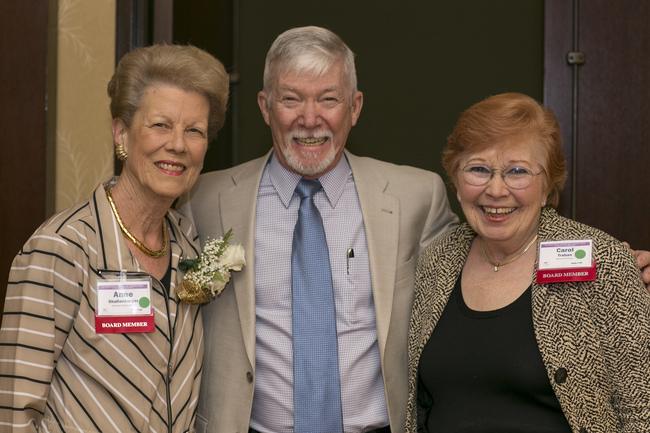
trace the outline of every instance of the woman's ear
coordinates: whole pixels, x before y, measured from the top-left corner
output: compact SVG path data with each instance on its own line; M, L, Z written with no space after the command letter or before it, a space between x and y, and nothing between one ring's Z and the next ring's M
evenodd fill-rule
M121 142L121 137L125 131L126 130L126 126L122 119L118 118L114 118L112 122L112 130L114 141L115 142Z

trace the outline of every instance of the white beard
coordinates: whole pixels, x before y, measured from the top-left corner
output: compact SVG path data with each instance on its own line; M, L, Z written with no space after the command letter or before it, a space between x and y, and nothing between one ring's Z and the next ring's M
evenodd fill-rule
M292 133L288 134L285 145L283 149L283 155L288 166L293 170L301 175L310 177L328 171L335 160L336 154L333 143L333 134L329 131L320 131L311 133L313 137L328 137L329 141L327 147L317 154L310 152L301 152L299 147L292 146L294 138L306 138L309 136L303 131L297 131ZM316 160L323 157L325 157L318 162Z

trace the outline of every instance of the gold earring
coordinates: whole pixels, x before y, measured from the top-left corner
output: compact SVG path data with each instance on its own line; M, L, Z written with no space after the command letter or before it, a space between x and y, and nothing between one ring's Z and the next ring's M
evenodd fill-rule
M125 150L124 146L122 143L118 143L115 147L115 152L117 159L123 162L127 161L127 154Z

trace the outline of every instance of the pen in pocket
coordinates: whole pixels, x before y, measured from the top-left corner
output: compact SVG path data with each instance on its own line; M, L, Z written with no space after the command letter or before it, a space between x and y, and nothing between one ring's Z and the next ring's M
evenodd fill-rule
M347 251L347 274L350 274L350 258L354 258L354 252L352 248L349 248Z

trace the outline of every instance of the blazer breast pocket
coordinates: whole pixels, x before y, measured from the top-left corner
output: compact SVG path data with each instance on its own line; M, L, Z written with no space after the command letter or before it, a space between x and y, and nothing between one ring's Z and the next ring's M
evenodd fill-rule
M417 260L417 256L412 256L408 261L401 264L396 268L395 283L396 289L397 289L405 285L412 287L414 286L415 268Z
M197 433L208 433L207 425L208 425L207 419L200 414L197 413L195 428Z

